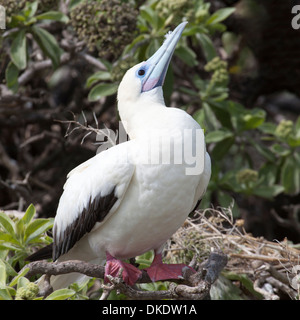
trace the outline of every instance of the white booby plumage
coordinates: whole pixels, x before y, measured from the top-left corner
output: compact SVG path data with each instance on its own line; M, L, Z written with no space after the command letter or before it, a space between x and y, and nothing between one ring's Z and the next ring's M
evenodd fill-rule
M149 250L155 250L156 257L148 272L153 281L180 275L184 265L163 265L161 259L161 252L164 244L168 239L182 224L204 194L210 178L210 157L206 152L203 133L198 123L182 109L167 108L164 103L162 87L169 62L186 23L184 22L168 35L162 46L150 59L135 66L127 71L118 89L118 107L120 116L131 141L122 143L100 153L77 167L70 172L59 202L53 230L54 241L53 246L53 259L60 261L75 259L96 263L106 264L106 274L116 275L120 267L124 268L123 277L125 282L133 284L139 276L139 271L134 267L121 261L144 253ZM79 279L79 274L72 274L52 277L52 285L56 288L65 286ZM200 147L200 152L186 161L184 141L194 154ZM187 174L187 170L195 168L196 162L192 163L191 159L200 162L202 170ZM163 158L167 152L165 161L154 162L156 156ZM175 154L178 150L183 162L175 160ZM159 139L167 141L169 145L155 144ZM153 156L153 149L158 153Z

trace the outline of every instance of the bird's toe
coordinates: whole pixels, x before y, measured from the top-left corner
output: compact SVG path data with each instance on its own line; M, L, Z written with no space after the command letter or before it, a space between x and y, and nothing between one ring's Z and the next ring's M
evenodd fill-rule
M106 261L104 282L107 283L109 282L109 278L107 276L109 275L113 277L117 277L120 276L120 272L122 269L122 278L125 283L131 286L139 279L142 273L143 272L132 265L116 259L111 259L111 260Z

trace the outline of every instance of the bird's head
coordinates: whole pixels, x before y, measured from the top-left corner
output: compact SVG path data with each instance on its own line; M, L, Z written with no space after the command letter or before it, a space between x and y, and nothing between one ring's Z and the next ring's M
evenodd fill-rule
M173 32L167 34L164 42L160 48L147 60L136 65L127 71L122 80L119 86L118 93L118 105L121 118L127 121L130 114L135 113L137 108L141 109L146 101L152 101L152 103L158 102L163 103L162 86L164 82L168 67L176 46L180 38L184 28L187 22L183 22L175 28Z

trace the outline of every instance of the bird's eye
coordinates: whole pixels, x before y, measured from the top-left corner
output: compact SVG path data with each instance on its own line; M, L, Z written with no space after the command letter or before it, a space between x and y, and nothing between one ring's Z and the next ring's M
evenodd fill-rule
M138 75L141 76L145 75L145 70L143 69L139 69L138 71Z

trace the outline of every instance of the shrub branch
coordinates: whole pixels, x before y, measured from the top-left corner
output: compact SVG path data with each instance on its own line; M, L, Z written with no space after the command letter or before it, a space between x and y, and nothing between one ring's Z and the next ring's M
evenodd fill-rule
M183 275L182 279L170 279L171 284L169 290L155 291L142 291L136 286L131 287L125 284L121 277L113 277L109 276L110 284L103 285L104 292L103 297L107 298L107 293L114 289L133 299L192 299L201 300L208 297L210 288L218 277L220 272L227 265L227 256L219 252L212 252L207 261L200 264L198 263L194 266L197 272L193 273L188 269ZM45 274L47 277L65 274L73 272L77 272L91 277L104 279L105 267L77 260L71 260L62 262L54 262L38 261L29 263L24 268L30 269L26 275L29 278L38 274ZM140 278L138 279L137 284L152 282L146 271L143 270ZM194 265L195 259L192 260Z

